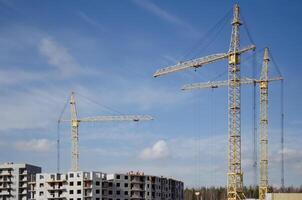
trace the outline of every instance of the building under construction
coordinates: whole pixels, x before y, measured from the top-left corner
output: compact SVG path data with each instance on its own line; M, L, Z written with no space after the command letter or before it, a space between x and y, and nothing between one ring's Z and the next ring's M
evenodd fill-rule
M141 172L137 172L106 174L100 171L83 171L80 167L79 137L79 124L86 123L125 122L137 122L154 120L150 115L107 115L79 118L75 93L72 92L66 105L70 104L70 119L64 119L60 116L58 122L58 127L65 122L69 123L71 131L70 172L60 173L60 139L58 130L57 147L57 173L41 173L41 168L33 165L7 163L0 166L0 199L8 200L91 200L184 200L184 182L160 176L148 175ZM241 27L245 25L240 14L240 8L237 3L233 8L231 27L230 42L227 51L185 61L181 61L174 65L158 69L153 76L157 77L188 70L197 70L207 65L226 60L227 80L211 81L201 83L185 84L181 90L188 91L199 89L213 89L225 87L228 91L227 99L228 117L227 121L228 129L226 139L228 143L226 155L227 159L226 188L226 200L247 200L244 190L244 174L242 168L242 145L241 121L242 105L241 93L244 85L252 85L259 90L259 139L257 140L255 126L253 131L254 135L254 143L253 147L255 176L259 172L258 188L259 200L302 200L302 194L273 193L269 189L269 164L269 131L268 127L269 123L268 109L269 105L269 86L271 82L280 82L282 87L281 92L283 99L283 78L281 74L274 77L269 76L271 56L269 47L265 47L262 56L262 69L259 77L243 77L241 71L242 55L256 50L256 44L252 43L247 46L241 47ZM281 188L284 188L284 134L283 129L284 115L282 106L281 117ZM203 199L200 193L195 192L195 199ZM254 109L256 102L256 93L254 93ZM257 146L259 146L259 155L257 155Z
M7 164L0 165L0 199L3 200L86 200L128 200L132 199L143 200L183 200L183 192L184 186L183 182L170 178L160 176L148 175L141 172L134 172L109 174L93 171L72 171L65 173L41 173L41 167L25 164L5 163Z

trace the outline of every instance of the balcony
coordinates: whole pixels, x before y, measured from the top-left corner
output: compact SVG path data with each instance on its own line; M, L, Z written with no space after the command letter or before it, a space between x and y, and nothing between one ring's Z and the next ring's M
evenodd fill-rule
M20 183L19 188L27 188L27 184L21 184Z
M144 191L143 185L141 184L131 184L131 188L130 189L134 191Z
M86 192L84 193L84 197L92 197L92 191L88 192Z
M63 194L59 194L55 193L53 194L49 194L45 197L48 197L45 199L50 200L63 200L67 199Z
M131 177L131 182L134 183L142 183L145 181L140 177Z
M91 189L92 187L92 182L90 183L84 183L84 189Z
M62 183L67 181L64 179L49 179L45 182L50 183Z
M64 191L67 189L63 187L59 187L57 186L55 187L48 187L47 190L50 191L54 192L57 191Z
M0 182L5 183L12 183L12 180L10 179L0 179Z
M20 177L27 176L28 175L28 171L26 170L21 170L19 175L22 176Z
M131 199L144 199L143 195L137 194L133 194L132 196L131 194Z
M0 191L0 195L3 196L11 196L11 193L8 191Z
M27 195L27 190L23 190L20 194L25 195Z
M24 178L20 178L20 182L27 182L28 181L27 177L22 177Z
M0 191L3 190L12 190L11 185L4 185L6 186L2 185L0 187Z
M0 177L4 177L7 176L11 177L12 175L11 171L3 171L0 173Z

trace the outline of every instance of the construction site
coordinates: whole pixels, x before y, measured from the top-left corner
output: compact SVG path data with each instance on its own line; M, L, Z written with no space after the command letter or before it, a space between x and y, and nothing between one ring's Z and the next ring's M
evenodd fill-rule
M72 82L69 93L63 85L57 99L48 90L46 99L33 103L35 107L42 102L50 107L41 109L43 114L29 120L35 123L48 111L51 119L52 135L46 139L31 133L32 140L28 143L16 137L17 143L8 143L9 137L4 136L0 148L17 150L10 157L8 152L0 154L0 200L131 200L255 200L302 200L300 137L292 142L290 132L287 143L286 110L286 91L290 90L285 83L292 78L285 76L288 62L283 60L281 66L270 41L265 45L270 36L255 40L253 34L255 27L249 26L253 12L249 12L249 18L244 18L246 6L242 10L240 4L236 3L219 19L220 13L216 12L211 13L211 27L203 27L203 36L178 58L160 55L168 64L160 66L152 66L144 75L135 68L118 68L113 70L122 71L122 75L113 75L107 70L99 74L93 69L87 73L80 70L81 65L77 63L69 53L69 49L61 47L51 38L42 39L39 49L40 53L48 58L48 65L58 66L62 60L64 67L71 64L75 66L67 75L60 71L61 77L52 82ZM133 1L134 5L156 15L169 22L183 27L195 37L191 27L178 18L169 14L150 1ZM86 13L79 12L79 16L87 23L98 30L104 29ZM99 94L84 89L99 87L110 87L106 90L97 90ZM94 105L78 107L85 99ZM171 41L166 50L176 49L177 45ZM112 95L111 87L120 89L117 95ZM109 82L94 82L93 78L100 78ZM155 86L149 91L147 85L150 81ZM214 66L214 70L207 73L203 71ZM126 81L122 76L127 73L131 74ZM82 86L73 84L84 79ZM121 105L114 108L105 103ZM261 27L266 33L271 31L266 27ZM103 114L99 108L106 110L109 114ZM129 78L133 77L133 83L128 84ZM151 104L158 104L156 111ZM43 127L38 127L37 131L44 131ZM127 56L121 63L126 65ZM146 43L143 38L139 46ZM44 90L36 93L44 95ZM43 86L50 83L37 83ZM6 130L18 130L10 127ZM75 76L74 81L68 76ZM131 114L139 112L147 114ZM296 127L300 123L298 117ZM50 58L50 53L56 56ZM56 103L46 104L50 101Z

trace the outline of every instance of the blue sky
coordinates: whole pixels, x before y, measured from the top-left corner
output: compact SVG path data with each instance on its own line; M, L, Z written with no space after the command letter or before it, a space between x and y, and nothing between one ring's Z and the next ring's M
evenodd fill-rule
M173 74L155 79L151 76L157 69L173 64L178 61L228 51L230 36L230 11L235 1L148 1L140 0L118 1L16 1L0 0L0 103L1 115L0 138L0 162L10 161L31 163L42 166L44 171L50 172L56 170L56 156L55 145L57 130L56 121L71 91L76 91L77 97L79 117L109 114L117 114L113 109L125 114L149 114L155 117L155 121L138 123L116 123L80 124L80 164L82 170L97 170L108 172L144 171L149 174L169 176L183 180L187 186L210 185L226 185L227 129L227 90L223 89L185 92L179 91L182 84L212 80L219 75L219 80L226 80L226 61L219 62L194 71ZM302 177L301 118L302 105L300 56L302 40L300 1L260 1L239 1L247 27L257 46L257 77L261 66L261 61L264 47L269 47L285 79L285 127L286 185L300 185ZM272 83L270 87L269 107L270 125L270 184L278 186L280 181L280 83ZM242 90L242 144L244 180L246 185L253 184L253 175L251 170L252 156L252 86L244 86ZM70 131L68 123L61 126L61 165L63 172L70 168ZM242 57L242 76L252 76L252 64L251 53ZM242 26L241 32L242 47L251 43L246 30ZM275 65L270 64L270 76L278 75ZM69 117L67 108L64 118ZM114 108L109 111L106 107Z

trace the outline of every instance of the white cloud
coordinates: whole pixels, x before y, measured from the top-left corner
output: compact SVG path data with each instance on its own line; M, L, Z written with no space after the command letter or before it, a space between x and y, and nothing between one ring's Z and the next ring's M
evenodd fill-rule
M38 47L41 54L47 58L49 64L53 66L64 76L68 76L73 75L78 72L79 72L80 68L79 64L77 63L73 57L66 48L57 43L57 42L50 38L43 38L40 42Z
M167 158L170 154L169 149L167 144L164 140L160 140L156 142L152 147L146 148L141 152L140 157L142 159L147 160L162 159Z
M19 141L15 143L15 147L17 150L24 151L42 152L47 152L53 149L55 144L55 142L50 141L47 139L31 139L33 140L23 141Z

